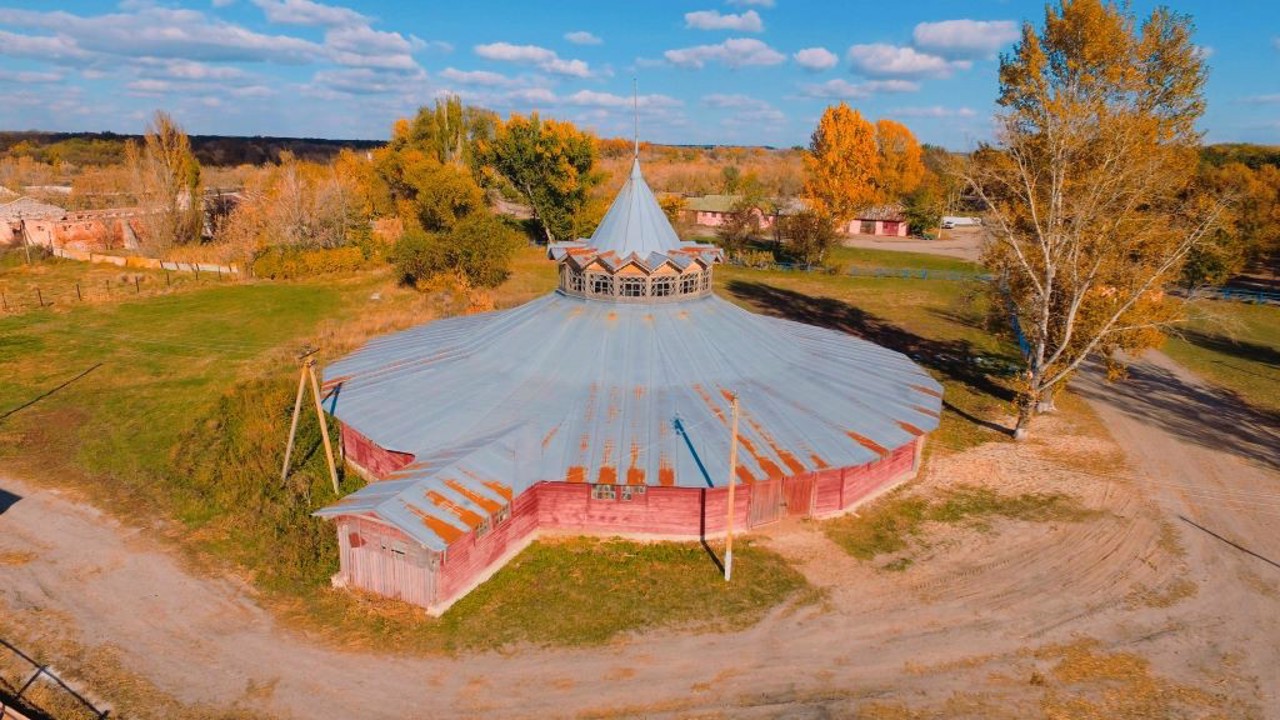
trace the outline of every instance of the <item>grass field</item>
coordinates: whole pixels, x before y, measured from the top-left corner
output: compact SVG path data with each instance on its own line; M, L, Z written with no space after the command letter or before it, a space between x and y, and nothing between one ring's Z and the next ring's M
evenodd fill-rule
M759 548L744 547L738 562L743 576L756 579L726 587L700 546L587 540L536 544L439 620L429 619L418 609L327 588L338 555L331 527L308 513L333 500L313 416L303 421L297 466L286 484L278 475L296 380L295 350L306 342L322 346L322 362L349 351L365 339L457 310L447 291L420 293L395 286L386 270L351 276L289 282L212 283L102 302L67 303L0 317L0 457L8 471L82 491L90 500L140 525L154 527L197 560L244 575L265 591L265 598L293 622L348 646L383 643L425 651L492 647L511 642L578 644L602 642L623 632L659 626L734 627L755 621L770 608L806 592L803 580L778 556ZM963 282L857 278L819 273L770 272L724 267L718 270L719 293L751 308L854 332L917 356L946 382L949 404L939 441L957 446L1003 437L989 422L1003 411L1002 388L974 359L1008 357L1006 345L983 330L984 301L977 287ZM487 305L501 308L527 301L554 288L556 271L538 247L521 252L509 282L486 294ZM10 287L98 273L97 267L58 262L29 269L11 263L0 270L0 282ZM895 254L893 265L964 269L964 263ZM570 613L602 596L628 613ZM840 262L881 264L875 252L840 249ZM360 485L352 476L343 480L344 494Z
M1202 300L1195 303L1190 311L1191 319L1180 335L1169 339L1164 349L1169 356L1212 382L1234 393L1258 408L1280 414L1280 307L1224 301Z

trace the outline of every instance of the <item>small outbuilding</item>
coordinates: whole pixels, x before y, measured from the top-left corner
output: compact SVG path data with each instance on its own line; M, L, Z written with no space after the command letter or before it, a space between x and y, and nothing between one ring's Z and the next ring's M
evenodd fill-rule
M942 388L924 370L898 352L834 331L752 313L719 298L711 288L718 247L680 241L645 182L637 159L628 180L592 238L550 245L549 256L559 264L558 290L512 310L441 320L378 339L325 369L333 414L341 423L346 459L370 480L369 485L316 514L334 520L341 552L337 585L358 587L440 612L482 582L543 531L688 540L724 534L727 515L731 397L738 396L741 412L734 516L737 527L751 529L790 515L825 517L842 513L915 474L926 434L938 425Z

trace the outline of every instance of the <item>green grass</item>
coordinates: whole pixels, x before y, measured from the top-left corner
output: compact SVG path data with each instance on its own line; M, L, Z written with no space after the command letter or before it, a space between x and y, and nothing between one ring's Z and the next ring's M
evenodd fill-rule
M754 311L822 326L854 334L907 354L928 368L944 386L944 410L939 430L930 437L936 445L962 449L989 441L1008 439L1004 419L1012 413L1011 370L1021 363L1012 341L992 333L986 327L988 300L978 281L925 280L896 278L871 278L813 272L759 270L725 265L716 270L717 291L725 298ZM885 252L893 256L895 267L919 267L939 261L973 268L967 263L917 254L842 248L846 258L874 259Z
M977 273L982 271L981 265L960 259L929 254L876 249L837 246L828 253L827 264L845 273L851 267L865 268L908 269L970 273Z
M1091 515L1075 498L1055 493L1024 493L1016 495L1003 495L985 487L960 486L941 492L934 500L898 492L876 501L855 515L849 515L821 523L824 533L853 557L869 562L883 555L902 552L921 539L928 523L959 524L983 531L989 530L991 520L997 518L1027 521L1079 521ZM898 557L881 567L887 570L903 570L911 564L911 557Z
M1169 338L1164 349L1169 356L1206 379L1236 394L1250 404L1272 412L1280 412L1280 307L1221 301L1204 300L1194 303L1189 310L1192 318L1178 336Z

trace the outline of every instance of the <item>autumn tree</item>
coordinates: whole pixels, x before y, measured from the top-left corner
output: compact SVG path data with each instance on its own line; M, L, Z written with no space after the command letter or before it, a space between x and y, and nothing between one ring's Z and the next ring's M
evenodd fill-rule
M880 160L875 127L856 110L842 102L826 109L812 135L809 152L805 159L807 174L804 193L813 207L831 216L840 225L854 218L858 210L876 202Z
M826 254L836 242L836 232L835 225L831 218L822 212L811 210L806 210L784 217L780 222L779 234L787 242L789 252L800 262L806 265L820 265L825 259Z
M528 117L514 114L498 127L487 156L489 164L528 201L547 242L570 238L575 225L575 217L587 206L590 189L601 180L594 170L596 154L594 137L567 122L541 118L535 113Z
M467 137L462 129L449 126L451 122L461 122L466 113L438 104L435 111L422 109L413 122L402 120L395 124L391 142L375 153L373 192L378 198L373 203L378 214L396 214L411 227L418 227L428 232L447 232L462 219L486 206L483 190L465 161L475 150L458 150L456 143Z
M1118 374L1118 353L1139 351L1160 342L1162 330L1177 314L1162 288L1176 277L1185 259L1217 224L1223 206L1191 191L1200 139L1194 125L1203 112L1204 66L1187 17L1157 8L1139 24L1127 7L1096 0L1064 0L1047 8L1042 30L1025 23L1019 44L1000 60L996 142L975 152L965 172L968 183L986 206L991 237L983 259L998 279L993 285L996 303L1011 310L1024 337L1027 368L1020 389L1015 435L1022 438L1034 413L1052 408L1053 396L1089 356L1101 357Z
M876 180L881 202L895 202L911 194L921 185L926 173L921 147L913 134L905 125L889 119L881 119L876 122L876 139L879 171Z
M147 209L145 237L152 250L162 250L174 244L189 243L200 240L202 225L201 168L191 149L188 136L177 122L166 112L156 111L145 132L143 146L131 141L125 147L125 156L134 189L133 193L142 208Z

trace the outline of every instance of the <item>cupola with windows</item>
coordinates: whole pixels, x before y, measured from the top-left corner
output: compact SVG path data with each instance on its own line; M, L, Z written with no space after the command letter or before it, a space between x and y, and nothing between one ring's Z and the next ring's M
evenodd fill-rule
M712 266L723 258L717 246L680 240L644 179L638 157L633 163L630 175L599 226L589 239L551 244L547 253L559 263L559 291L565 295L612 302L653 302L676 301L707 295L711 292Z

